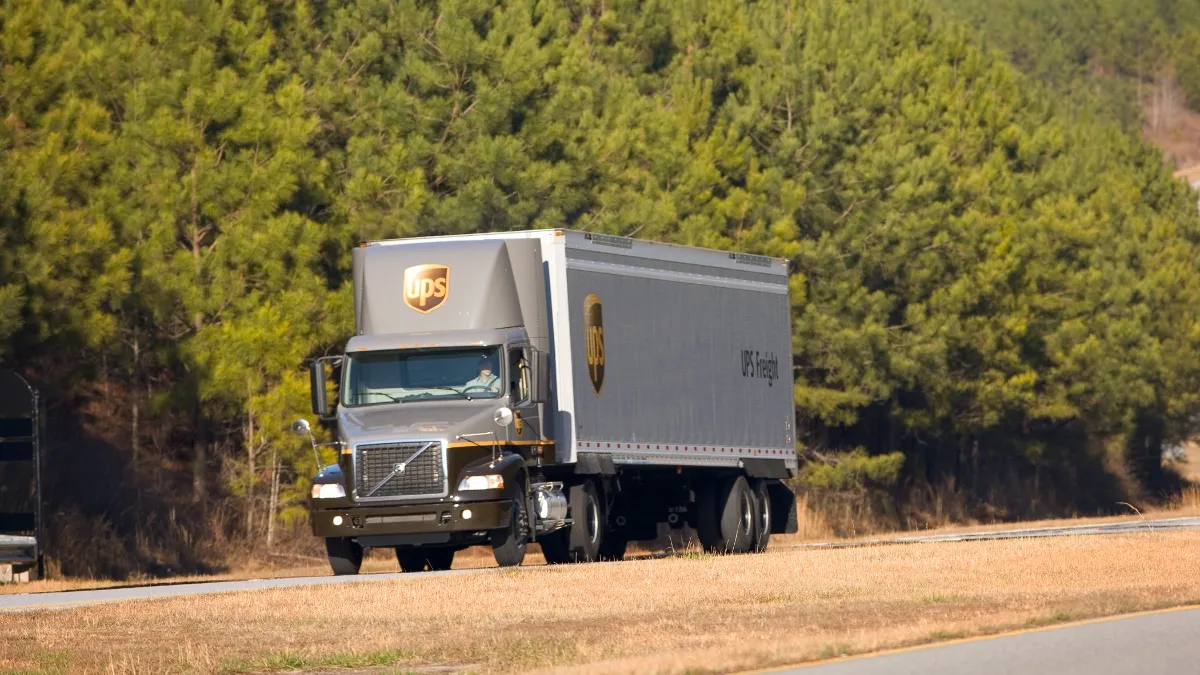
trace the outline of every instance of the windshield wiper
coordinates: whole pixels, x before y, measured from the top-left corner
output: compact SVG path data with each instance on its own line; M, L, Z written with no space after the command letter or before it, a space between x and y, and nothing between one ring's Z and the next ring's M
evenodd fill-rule
M461 396L467 400L472 402L473 398L472 397L459 390L446 386L426 386L422 388L431 389L437 389L450 391Z
M392 396L388 394L381 392L368 391L364 392L360 392L359 396L366 395L372 395L381 396L389 398L392 402L402 402L404 399L399 399Z

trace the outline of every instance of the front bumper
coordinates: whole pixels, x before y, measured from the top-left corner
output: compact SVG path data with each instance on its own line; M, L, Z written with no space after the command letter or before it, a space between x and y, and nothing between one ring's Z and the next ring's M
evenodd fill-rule
M447 540L460 538L454 536L509 527L513 504L512 500L476 502L436 502L416 504L357 506L311 509L312 532L318 537L380 537L394 535L448 535ZM340 524L334 525L335 517L340 517ZM470 510L470 518L464 517L464 512Z

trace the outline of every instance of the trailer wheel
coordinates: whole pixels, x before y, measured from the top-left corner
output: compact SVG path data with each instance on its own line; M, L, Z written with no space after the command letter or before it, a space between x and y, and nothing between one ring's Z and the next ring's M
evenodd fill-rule
M755 519L754 536L752 550L756 552L766 551L772 528L770 497L766 480L754 480L752 486Z
M500 567L517 566L521 564L525 556L528 544L528 517L526 511L523 485L514 496L510 525L506 528L492 531L490 536L495 560Z
M325 541L328 558L332 570L335 575L355 575L359 573L363 558L363 548L356 542L349 538L339 537L327 537Z
M580 485L572 486L569 491L569 505L572 524L568 531L569 557L572 562L592 562L599 559L601 552L601 545L604 538L604 527L606 516L602 503L598 497L595 484L589 481Z
M697 533L706 551L720 553L744 553L750 551L754 541L754 529L755 519L754 496L744 475L705 484L697 495Z
M408 548L396 547L395 551L398 562L402 571L407 573L424 571L428 569L434 571L450 570L456 552L455 548Z

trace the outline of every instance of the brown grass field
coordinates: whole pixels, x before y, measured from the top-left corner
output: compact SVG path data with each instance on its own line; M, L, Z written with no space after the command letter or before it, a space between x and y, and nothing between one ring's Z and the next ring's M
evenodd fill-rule
M688 553L672 558L455 575L121 603L5 616L6 639L0 644L0 673L394 673L421 672L724 673L1077 619L1200 602L1200 531L818 550L781 549L757 555L713 556Z

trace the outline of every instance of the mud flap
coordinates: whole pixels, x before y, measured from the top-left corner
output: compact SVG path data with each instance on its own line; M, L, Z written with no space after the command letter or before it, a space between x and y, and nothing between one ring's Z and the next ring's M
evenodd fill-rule
M798 532L798 517L796 511L796 496L790 486L778 480L769 480L767 484L770 497L771 509L771 534L793 534Z

